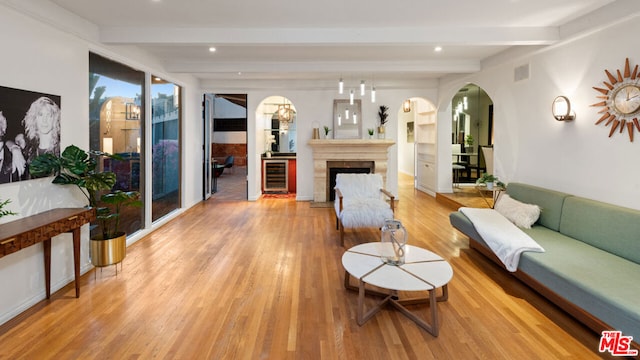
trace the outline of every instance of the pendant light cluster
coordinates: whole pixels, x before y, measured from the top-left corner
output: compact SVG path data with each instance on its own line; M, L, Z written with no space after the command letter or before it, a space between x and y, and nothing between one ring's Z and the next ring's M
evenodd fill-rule
M365 80L361 80L359 87L360 96L363 97L366 95L366 87ZM374 103L376 102L376 91L375 86L372 85L370 90L371 102ZM344 81L342 77L341 77L338 84L338 90L340 95L344 94ZM350 104L353 105L355 96L355 89L349 89L349 94Z

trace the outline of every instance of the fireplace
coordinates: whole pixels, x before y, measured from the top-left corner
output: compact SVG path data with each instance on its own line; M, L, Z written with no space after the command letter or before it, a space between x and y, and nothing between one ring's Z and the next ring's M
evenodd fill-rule
M336 185L331 180L331 167L336 168L333 172L364 172L381 174L386 185L388 157L388 149L396 142L386 139L311 139L308 143L313 150L313 178L314 202L327 202L331 197L331 189Z
M335 201L335 195L336 175L340 173L375 173L375 165L374 161L327 161L327 197L328 201Z

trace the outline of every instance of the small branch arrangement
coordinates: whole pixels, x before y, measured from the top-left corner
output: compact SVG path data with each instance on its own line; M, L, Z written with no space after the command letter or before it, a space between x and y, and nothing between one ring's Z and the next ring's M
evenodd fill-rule
M12 200L8 199L4 201L0 201L0 218L5 216L16 215L18 214L9 210L3 209L6 205L8 205L11 201Z
M380 119L380 126L385 126L388 120L387 119L389 115L387 112L389 108L387 106L383 105L382 104L379 108L378 114Z

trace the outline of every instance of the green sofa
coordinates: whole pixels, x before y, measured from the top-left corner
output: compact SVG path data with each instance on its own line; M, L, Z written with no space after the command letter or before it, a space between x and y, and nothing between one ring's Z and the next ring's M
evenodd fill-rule
M634 210L521 183L510 183L506 191L511 197L525 203L540 205L541 215L531 229L522 229L545 249L544 253L524 252L521 256L518 268L514 275L545 296L598 333L604 330L620 330L624 335L633 336L634 343L639 343L640 336L640 211ZM501 264L465 215L458 211L450 214L451 225L470 238L470 246Z

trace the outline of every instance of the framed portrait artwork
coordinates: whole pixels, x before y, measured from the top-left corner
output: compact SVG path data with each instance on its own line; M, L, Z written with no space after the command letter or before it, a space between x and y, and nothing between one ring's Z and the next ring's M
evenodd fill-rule
M60 135L61 101L60 96L0 86L0 184L30 179L29 164L37 156L48 153L60 156Z

